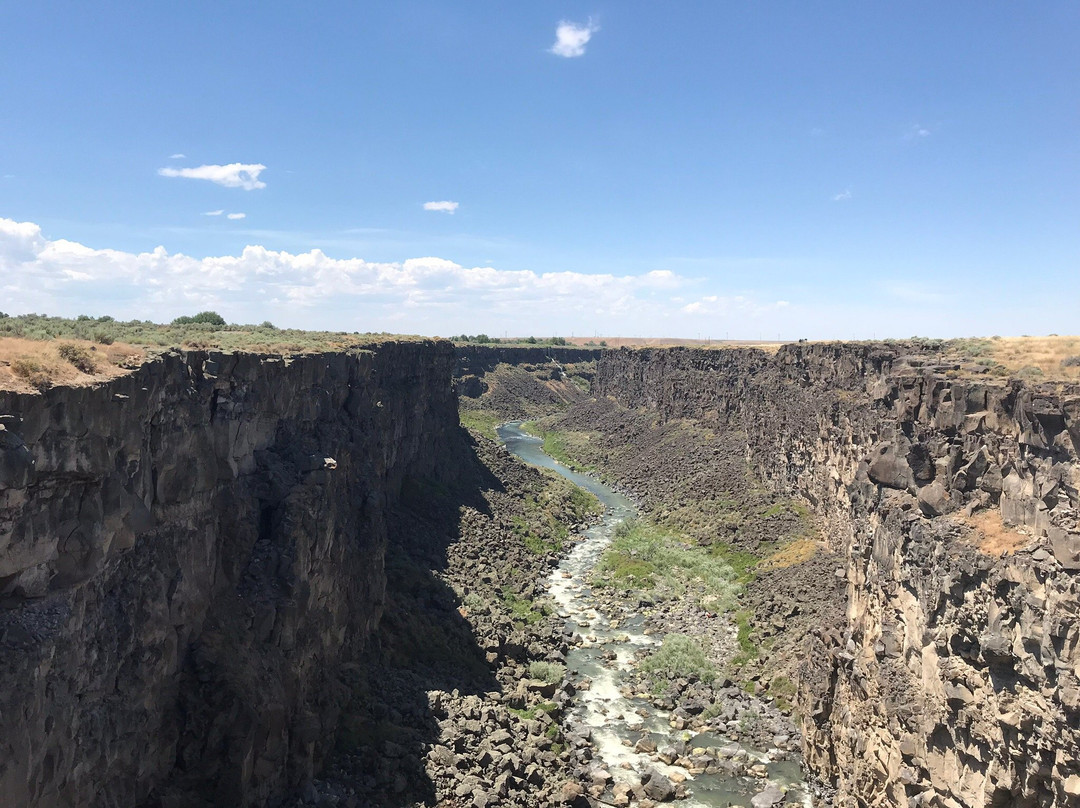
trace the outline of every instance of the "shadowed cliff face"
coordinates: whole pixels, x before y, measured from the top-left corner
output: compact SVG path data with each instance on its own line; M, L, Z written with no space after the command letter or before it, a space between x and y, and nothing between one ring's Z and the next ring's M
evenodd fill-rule
M95 388L55 389L41 396L0 393L0 802L6 805L136 805L168 777L178 794L193 792L219 804L249 805L310 776L332 743L343 695L335 677L338 665L358 657L384 611L386 527L406 477L437 479L446 475L462 449L451 382L454 354L447 343L387 343L365 352L281 358L194 352L169 354L116 381Z
M905 355L886 345L786 346L772 357L758 351L628 350L606 352L598 363L595 394L667 419L692 418L743 433L756 471L780 490L800 492L826 518L831 546L844 558L835 575L846 582L846 618L837 632L824 627L806 640L799 682L807 765L838 788L838 805L1065 806L1080 798L1080 593L1078 587L1080 540L1080 388L960 378L957 366L925 354Z

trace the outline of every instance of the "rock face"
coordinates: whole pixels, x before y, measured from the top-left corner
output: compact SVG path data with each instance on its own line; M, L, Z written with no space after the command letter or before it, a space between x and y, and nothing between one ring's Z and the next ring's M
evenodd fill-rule
M460 435L451 380L454 362L452 345L429 343L385 343L367 351L282 358L197 352L170 353L109 384L29 395L0 392L0 804L25 806L138 805L152 797L156 805L262 805L270 794L308 779L333 743L341 697L334 673L361 653L383 610L388 516L407 477L438 478L451 467Z
M779 489L800 493L825 518L830 545L845 559L836 577L846 582L846 618L840 632L823 629L808 638L798 681L806 763L816 775L836 786L839 805L1062 806L1075 804L1080 792L1080 526L1080 388L960 377L960 365L919 353L916 346L838 345L785 346L774 357L755 350L704 351L683 349L604 352L598 363L594 392L629 408L653 410L662 419L693 418L745 433L747 452L760 473Z
M458 377L479 376L492 371L500 364L520 365L525 364L543 365L552 363L569 364L594 361L603 353L603 349L554 346L520 347L507 347L476 345L468 345L455 347L457 362L456 373Z
M592 370L602 350L551 346L535 347L458 346L456 350L455 386L463 409L481 409L490 411L505 419L526 419L557 412L586 399L593 375Z

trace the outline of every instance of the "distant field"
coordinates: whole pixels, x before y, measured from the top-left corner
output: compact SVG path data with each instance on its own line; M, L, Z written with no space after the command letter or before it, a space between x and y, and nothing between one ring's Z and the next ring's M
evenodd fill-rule
M104 345L84 340L38 340L13 337L0 338L0 389L11 389L28 392L58 385L80 385L106 380L121 375L145 361L146 352L141 348L124 343Z
M1053 336L1033 337L1034 336L977 338L950 340L944 343L944 351L971 362L988 366L991 372L997 375L1021 377L1031 381L1046 380L1080 380L1080 336Z
M147 321L117 321L110 318L66 318L26 315L22 316L0 316L0 389L39 390L52 386L88 384L114 377L143 362L147 356L171 348L235 350L275 354L294 354L364 348L388 339L417 340L423 337L371 333L325 332L279 329L268 323L257 325L216 324L204 322L157 324Z
M618 348L623 347L709 347L713 348L736 347L756 347L766 350L774 350L786 343L778 341L732 340L711 340L653 337L648 338L630 337L571 337L565 339L568 343L578 346L592 346L602 341L606 347Z
M279 329L269 323L246 325L190 321L169 324L84 317L72 319L36 315L0 316L0 389L35 390L58 384L88 384L114 377L144 361L147 356L169 348L236 350L275 354L290 354L358 349L389 340L418 340L426 337L370 332L360 333ZM920 341L924 346L970 365L982 365L995 376L1017 376L1033 381L1080 380L1080 336L1050 336L1042 337L1000 337ZM460 344L610 347L697 347L713 349L754 347L772 353L785 343L744 340L698 340L669 338L587 337L557 338L481 339L462 336L449 338Z
M1053 336L1051 337L1005 337L995 340L990 340L992 347L991 357L1015 373L1026 367L1037 367L1048 377L1080 379L1080 336ZM1072 359L1072 364L1063 364Z

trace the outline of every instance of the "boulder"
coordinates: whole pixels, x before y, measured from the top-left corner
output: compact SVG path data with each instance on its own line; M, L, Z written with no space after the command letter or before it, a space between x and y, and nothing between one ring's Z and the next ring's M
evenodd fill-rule
M562 784L559 793L559 801L563 804L573 804L583 797L584 790L579 782L571 781L567 781Z
M891 443L882 443L873 449L869 463L868 474L871 480L880 485L901 490L908 488L913 479L913 472L906 458L899 454L897 447Z
M785 794L779 787L774 784L769 784L765 789L754 796L751 800L751 805L755 808L771 808L784 802Z
M1048 531L1048 535L1055 558L1067 570L1080 570L1080 534L1071 533L1059 527L1051 527Z
M956 509L960 503L958 499L953 497L948 489L939 479L938 480L919 489L918 494L919 509L926 515L932 517L939 516Z
M654 801L661 802L673 800L675 796L675 786L670 779L655 769L646 771L647 781L643 775L643 786L646 796Z

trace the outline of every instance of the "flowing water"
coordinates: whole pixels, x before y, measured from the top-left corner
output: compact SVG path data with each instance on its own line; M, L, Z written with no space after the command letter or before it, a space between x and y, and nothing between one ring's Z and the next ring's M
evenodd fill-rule
M590 726L595 754L617 781L635 782L639 773L651 767L674 779L684 779L691 796L680 805L709 807L745 805L770 782L788 789L787 799L810 807L813 803L803 784L799 764L793 760L773 760L769 753L742 747L720 734L695 735L669 727L669 714L643 699L624 697L621 689L639 649L659 643L657 639L644 632L642 617L617 622L602 613L589 585L590 575L621 522L637 514L634 502L591 477L568 469L543 452L541 440L523 432L519 421L499 426L498 435L509 451L527 463L553 470L598 498L605 508L601 521L585 530L550 578L549 590L558 611L581 642L568 653L567 668L572 676L591 679L591 687L578 691L570 705L569 723ZM723 747L725 757L744 758L748 764L761 763L769 770L766 778L720 774L692 774L682 767L655 762L649 755L635 752L633 744L645 734L661 749L666 746Z

